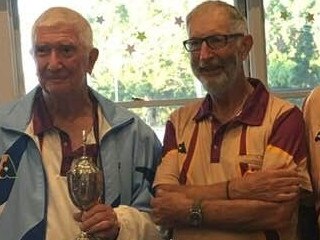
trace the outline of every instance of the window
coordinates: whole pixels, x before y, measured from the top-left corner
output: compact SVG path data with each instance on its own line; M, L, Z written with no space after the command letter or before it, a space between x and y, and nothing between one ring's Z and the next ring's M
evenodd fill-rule
M58 0L54 1L48 0L39 1L35 0L17 0L18 4L20 24L23 65L26 90L30 91L37 82L33 61L29 53L31 46L31 26L40 13L49 7L58 5L72 8L83 14L91 23L94 33L94 44L100 49L100 55L92 76L89 80L89 84L105 96L131 109L137 113L158 132L162 139L163 126L169 114L177 107L195 98L204 96L204 92L198 80L193 76L189 64L188 55L183 48L182 41L187 38L185 26L185 16L194 6L204 0L138 0L134 1L128 0ZM254 45L250 55L250 61L246 62L247 75L259 78L267 84L273 92L300 106L307 93L315 86L320 83L320 59L319 54L320 42L315 40L320 38L320 1L312 0L299 1L295 0L257 0L253 1L239 0L230 0L226 2L236 4L247 16L250 32L254 38Z
M100 54L92 75L88 81L90 85L111 100L118 102L127 102L122 105L130 108L138 114L159 133L159 138L162 139L164 125L170 113L188 99L201 97L205 94L199 82L193 75L189 66L188 53L184 50L182 42L187 38L185 26L185 16L192 8L204 0L180 0L176 1L160 0L115 0L111 1L107 0L59 0L53 1L49 0L33 1L18 0L18 6L19 12L23 63L26 91L30 91L37 83L34 64L29 51L31 47L31 31L32 25L36 18L46 9L53 6L65 6L79 11L90 23L94 32L94 45L99 49ZM152 104L148 107L151 99ZM234 0L229 0L230 4Z
M267 58L268 86L274 91L278 93L286 93L292 102L300 105L306 93L320 83L320 60L319 56L320 44L318 40L320 36L320 2L315 0L306 0L302 1L296 0L264 0L265 10L265 23Z
M22 42L22 51L26 90L28 91L36 85L35 68L28 52L31 47L30 32L33 23L42 11L52 6L67 6L80 12L88 19L92 26L94 33L94 43L100 51L100 55L92 76L89 82L93 87L114 101L131 101L133 97L144 99L171 99L192 98L202 96L203 92L198 82L192 75L186 53L183 48L182 41L186 39L185 16L193 6L204 0L183 0L175 1L159 0L155 1L145 0L133 1L129 0L125 1L121 0L109 1L94 0L90 1L83 0L53 1L49 0L35 1L18 0L18 4Z

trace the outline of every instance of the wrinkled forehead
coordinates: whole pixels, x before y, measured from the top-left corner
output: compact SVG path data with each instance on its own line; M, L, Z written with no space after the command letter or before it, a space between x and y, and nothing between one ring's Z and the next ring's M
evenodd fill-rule
M193 35L198 32L224 33L232 32L233 22L230 14L225 8L217 6L208 6L204 8L201 8L194 12L190 16L188 24L187 29L189 35Z
M34 30L33 39L32 39L34 44L36 44L40 42L46 42L48 43L56 41L57 42L61 41L76 44L80 44L80 33L72 24L68 24L62 23L61 24L57 24L43 25L37 26Z

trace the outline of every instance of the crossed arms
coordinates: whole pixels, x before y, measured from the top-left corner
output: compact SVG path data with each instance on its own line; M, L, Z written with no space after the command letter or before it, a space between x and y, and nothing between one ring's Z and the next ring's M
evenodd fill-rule
M203 226L210 228L235 230L256 231L282 228L290 223L292 215L297 206L300 192L298 173L294 170L276 170L270 170L251 173L241 178L233 178L227 186L227 182L223 182L205 186L185 186L169 184L163 184L156 187L156 197L152 200L153 214L155 222L166 227L174 227L188 225L188 218L189 210L195 200L202 200L203 218Z

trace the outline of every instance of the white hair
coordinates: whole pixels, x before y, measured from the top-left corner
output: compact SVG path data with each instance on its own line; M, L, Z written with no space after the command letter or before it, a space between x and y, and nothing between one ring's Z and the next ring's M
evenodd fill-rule
M33 25L32 32L32 44L34 45L38 27L49 26L51 27L64 25L68 26L72 26L76 31L78 35L80 43L88 50L93 49L93 36L91 27L89 23L82 15L75 11L68 8L62 7L52 7L47 10L40 15Z

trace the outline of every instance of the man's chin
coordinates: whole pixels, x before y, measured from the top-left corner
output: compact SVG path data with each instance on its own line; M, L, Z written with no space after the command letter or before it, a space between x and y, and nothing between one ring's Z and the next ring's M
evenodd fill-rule
M218 95L216 96L223 94L226 88L226 85L225 78L220 77L216 78L216 77L214 78L203 78L199 81L201 81L203 86L205 90L211 94Z
M56 85L50 85L52 84L45 86L44 90L47 94L51 95L64 96L71 93L73 89L64 85L60 84Z

